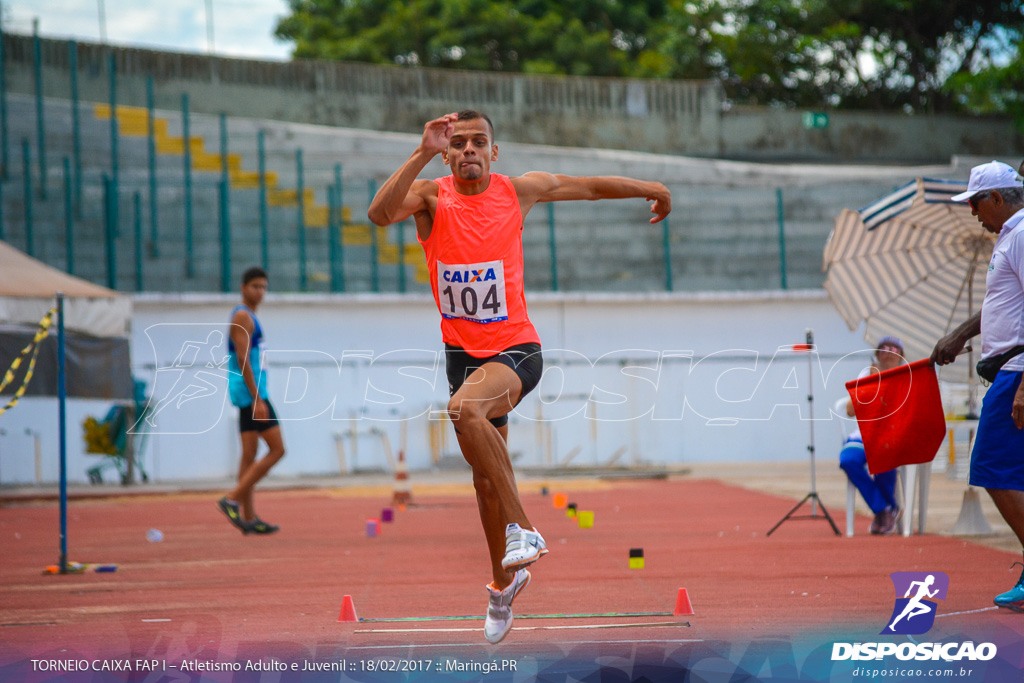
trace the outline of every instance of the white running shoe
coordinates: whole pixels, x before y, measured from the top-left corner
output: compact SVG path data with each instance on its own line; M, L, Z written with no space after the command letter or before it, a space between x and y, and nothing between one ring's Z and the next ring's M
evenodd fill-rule
M536 530L525 530L516 523L509 523L506 528L506 553L502 561L502 567L511 573L529 565L548 553L545 540Z
M511 606L513 601L518 593L530 584L531 578L531 573L523 568L515 573L512 583L503 590L496 590L491 583L486 586L489 596L489 602L484 627L485 639L492 644L496 644L502 641L512 627L513 617Z

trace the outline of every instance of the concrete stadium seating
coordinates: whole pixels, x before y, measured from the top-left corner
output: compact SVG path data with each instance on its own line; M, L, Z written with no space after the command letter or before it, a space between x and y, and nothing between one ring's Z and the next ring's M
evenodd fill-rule
M919 175L954 177L952 167L888 167L755 164L626 152L500 143L500 157L493 170L513 175L533 169L578 175L615 174L663 181L673 190L674 210L668 222L673 290L772 290L781 286L777 189L782 190L788 288L817 288L822 284L821 253L838 211L862 206ZM411 153L418 136L230 117L228 131L232 290L243 269L260 261L257 134L264 130L267 168L269 264L276 292L300 289L296 149L302 149L308 292L330 290L327 220L327 187L334 182L334 164L342 164L345 224L342 230L346 291L371 291L371 234L366 215L370 194ZM189 278L186 266L182 112L157 110L157 200L159 240L151 242L147 125L146 110L118 107L119 231L116 241L116 288L127 291L137 290L133 195L140 193L143 288L152 291L219 291L221 287L218 188L221 177L219 117L190 115L194 274ZM108 283L101 177L111 172L109 106L80 103L82 199L74 224L74 263L67 263L62 161L73 150L70 101L45 99L47 199L39 197L35 98L10 93L7 98L9 152L7 178L2 184L3 238L18 248L27 248L22 139L30 142L34 256L100 284ZM647 204L640 200L556 203L554 213L560 291L662 291L666 286L663 227L649 225ZM377 230L379 291L399 290L399 229L404 240L404 268L407 291L428 291L422 253L410 223ZM528 290L551 290L551 253L548 209L538 205L526 219L524 237ZM435 159L422 176L435 177L448 171Z

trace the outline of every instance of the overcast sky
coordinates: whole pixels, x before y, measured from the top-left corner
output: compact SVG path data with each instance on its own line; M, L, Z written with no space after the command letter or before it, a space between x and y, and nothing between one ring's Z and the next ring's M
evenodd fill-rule
M222 55L267 59L289 59L291 45L274 40L273 32L279 17L288 12L286 0L1 0L3 7L4 28L16 33L31 33L33 17L39 19L41 36L75 39L97 43L101 38L100 7L104 10L107 41L113 44L148 47L205 53L208 49L207 16L207 2L212 2L214 51Z

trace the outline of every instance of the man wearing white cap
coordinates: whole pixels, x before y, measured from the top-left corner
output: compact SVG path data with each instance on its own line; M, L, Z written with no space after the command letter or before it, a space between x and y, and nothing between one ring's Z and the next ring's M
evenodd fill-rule
M985 229L998 235L989 266L982 310L937 343L930 358L940 365L951 363L969 339L980 333L982 338L982 359L978 366L979 375L993 382L985 396L971 462L970 484L986 488L1003 517L1024 547L1024 384L1021 380L1024 373L1024 223L1024 189L1021 176L1006 164L994 161L972 168L967 191L950 198L957 202L966 201ZM1011 590L996 596L995 605L1024 613L1024 578L1023 574Z

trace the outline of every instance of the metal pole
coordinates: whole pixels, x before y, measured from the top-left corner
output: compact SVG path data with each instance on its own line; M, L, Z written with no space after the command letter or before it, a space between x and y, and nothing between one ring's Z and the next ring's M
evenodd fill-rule
M68 157L64 157L63 162L64 184L64 201L66 252L66 269L69 274L74 274L74 240L73 179L71 173L71 164Z
M218 184L219 221L221 261L221 291L227 293L231 291L231 257L230 234L230 222L228 198L228 181L223 179Z
M110 54L108 61L109 80L110 116L111 162L111 178L115 187L119 187L119 165L118 142L119 131L116 108L117 104L116 79L116 63L114 54ZM115 221L114 227L119 235L119 222Z
M267 192L266 177L265 142L265 132L261 129L258 133L257 141L258 145L259 200L260 239L261 251L261 263L264 270L269 270L268 225Z
M782 290L788 289L787 282L786 248L785 235L785 222L783 196L782 188L776 188L776 195L778 231L781 285Z
M143 250L142 229L141 206L141 195L139 191L135 191L133 195L134 221L135 255L135 285L136 291L144 291L143 265Z
M72 128L72 148L74 177L74 195L73 199L76 212L81 217L82 197L82 172L81 149L81 131L79 105L77 56L77 42L72 39L69 43L69 61Z
M193 252L193 216L192 209L191 144L189 120L189 97L187 93L183 93L181 97L183 134L184 140L184 197L186 257L186 276L192 279L195 275Z
M671 252L670 231L669 221L666 217L662 222L663 226L663 245L665 268L665 281L666 291L673 291L673 272Z
M333 185L329 185L327 189L328 201L328 240L330 271L330 289L333 293L339 291L338 274L338 254L339 248L336 194L336 189Z
M149 185L150 233L150 255L154 258L159 258L158 200L158 192L156 166L157 162L155 132L155 107L154 80L151 75L146 82L147 118L147 141Z
M335 196L337 216L336 234L338 243L338 267L339 291L345 292L346 288L346 284L344 254L344 209L343 198L342 165L338 162L334 168L335 190Z
M810 441L808 448L810 459L811 481L811 491L816 493L816 480L815 457L814 434L813 393L814 380L813 369L813 356L815 352L813 333L812 329L806 329L806 342L807 346L809 382L808 387L808 401L810 417ZM813 517L817 514L817 501L816 497L812 497L811 502L811 513Z
M222 111L219 116L220 151L221 161L221 180L219 184L219 217L221 240L221 281L222 291L226 293L231 291L230 275L231 271L230 230L230 178L229 169L227 115Z
M555 232L555 216L554 203L547 203L550 257L551 261L550 269L551 285L552 291L559 291L558 273L557 252L557 246Z
M304 211L304 180L303 173L302 148L296 150L297 184L297 225L298 239L299 277L299 291L305 291L307 287L306 237Z
M64 295L58 291L57 296L58 335L58 384L59 436L60 541L59 570L61 574L67 574L67 469L66 462L67 458L66 411L66 377L65 368L66 364L64 310Z
M373 292L379 292L379 264L377 232L377 226L373 224L369 224L370 236L371 258L370 267L371 265L371 288ZM371 202L376 193L376 185L375 181L372 177L368 182L369 198Z
M45 128L41 55L41 42L38 32L38 19L33 19L33 62L36 97L36 111L37 145L39 159L38 164L40 180L39 194L41 199L47 200L47 176L45 146Z
M400 293L406 293L405 252L405 242L404 235L406 222L403 221L397 225L398 237L398 285Z
M117 202L116 189L109 175L103 174L104 199L105 243L107 270L107 286L111 289L117 289L116 254L116 247L115 243L116 231L113 225L115 218L116 211L114 207Z
M226 183L229 181L228 144L227 116L225 112L221 112L219 116L220 151L221 159L221 169L222 181Z
M26 251L30 256L34 255L34 236L33 213L33 204L31 176L31 159L30 144L28 138L23 138L22 143L23 169L24 199L25 230L26 236Z
M6 56L3 46L5 33L0 22L0 148L0 180L8 180L9 158L9 148L7 102L6 63Z

